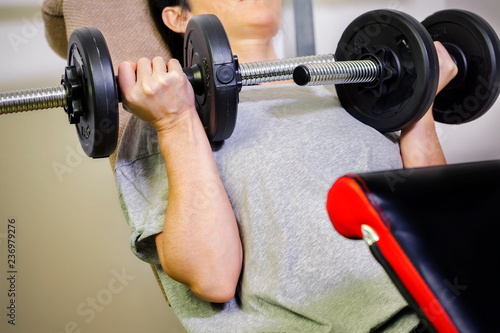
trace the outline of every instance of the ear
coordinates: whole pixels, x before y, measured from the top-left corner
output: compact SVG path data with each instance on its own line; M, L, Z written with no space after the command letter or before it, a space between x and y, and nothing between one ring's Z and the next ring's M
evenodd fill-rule
M163 8L162 16L164 24L171 30L177 33L185 33L188 21L192 16L190 12L185 10L180 6L171 6Z

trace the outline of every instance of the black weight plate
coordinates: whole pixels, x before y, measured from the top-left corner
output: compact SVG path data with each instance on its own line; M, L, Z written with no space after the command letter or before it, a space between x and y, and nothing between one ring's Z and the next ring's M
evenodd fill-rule
M238 90L236 74L236 65L226 33L220 21L214 14L197 15L190 19L186 31L184 41L184 64L188 67L198 65L201 71L205 88L203 93L195 95L197 110L210 141L217 142L223 141L232 135L235 125L237 116L238 96Z
M419 120L430 107L437 90L439 74L437 53L432 40L425 28L416 19L402 12L391 10L375 10L364 14L355 19L345 30L339 42L335 55L337 61L358 60L366 59L366 50L386 50L394 56L393 65L399 71L399 75L392 79L390 92L376 94L367 84L354 84L336 85L337 93L342 106L352 115L362 122L382 132L396 131L412 124Z
M424 20L423 24L428 30L434 40L441 41L455 60L458 67L458 73L456 78L436 96L433 112L436 121L452 124L458 124L468 122L478 118L488 111L496 100L500 91L499 81L500 77L500 41L492 27L483 19L476 14L461 10L445 10L436 13Z
M83 97L81 103L83 114L76 126L78 135L82 148L89 157L96 158L107 157L113 153L117 145L118 131L118 97L114 72L108 48L102 33L97 28L78 28L71 34L68 46L68 66L75 66L78 77L82 79Z

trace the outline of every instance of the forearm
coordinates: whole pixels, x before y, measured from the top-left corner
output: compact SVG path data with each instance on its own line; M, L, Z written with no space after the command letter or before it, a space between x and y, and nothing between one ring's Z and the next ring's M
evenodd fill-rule
M242 248L235 216L218 172L208 140L196 112L187 112L185 117L173 128L158 133L161 151L166 163L169 185L169 195L164 227L164 232L157 237L157 243L162 265L167 274L176 280L187 285L199 298L214 302L223 302L233 298L242 265Z
M412 168L446 164L446 160L437 134L431 108L424 117L415 124L401 131L400 148L404 168Z

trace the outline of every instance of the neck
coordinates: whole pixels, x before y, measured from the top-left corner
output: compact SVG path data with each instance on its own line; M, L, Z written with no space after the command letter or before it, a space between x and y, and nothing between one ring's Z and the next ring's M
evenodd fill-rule
M246 39L244 40L231 40L231 46L233 54L237 55L240 63L247 63L264 61L277 59L272 41L273 40Z

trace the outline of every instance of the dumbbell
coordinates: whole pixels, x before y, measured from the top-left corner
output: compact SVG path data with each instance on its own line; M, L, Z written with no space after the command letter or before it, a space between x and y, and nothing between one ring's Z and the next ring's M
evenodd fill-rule
M353 116L364 123L382 132L389 132L402 129L415 123L428 111L436 96L439 77L439 61L433 40L441 40L459 67L459 74L435 100L434 111L436 120L447 123L461 123L475 119L485 113L497 99L499 92L498 86L500 71L497 67L497 60L500 55L500 42L497 35L488 23L478 16L467 11L453 10L437 12L421 23L407 14L392 10L376 10L365 13L353 21L344 32L335 53L335 61L319 61L302 65L319 68L336 68L336 88L340 103ZM207 87L205 91L213 90L216 97L210 102L217 103L218 107L201 108L206 104L206 95L196 95L201 118L212 142L221 142L231 136L236 122L238 94L241 88L241 74L250 72L243 66L258 67L258 63L238 65L237 58L232 54L219 21L212 26L221 32L207 39L207 34L199 35L201 31L208 30L208 25L198 21L187 31L185 42L185 63L198 63L199 56L192 50L203 43L220 42L224 40L224 44L217 44L213 53L226 52L221 68L206 66ZM216 77L223 68L228 80ZM263 83L259 79L266 76L266 68L254 83ZM276 66L280 66L281 60L276 62ZM451 103L453 110L446 106Z
M339 93L339 98L346 109L354 116L369 125L381 131L394 131L418 121L428 108L437 89L438 63L436 52L429 34L420 23L408 15L396 11L380 10L366 13L352 23L343 35L334 57L342 61L342 80L338 81L337 90L343 86L356 86L355 92ZM0 96L15 96L4 102L0 100L0 113L15 112L15 105L22 105L22 110L39 109L46 106L64 106L72 123L76 123L81 145L90 157L104 157L112 153L116 146L118 119L117 105L119 98L110 58L104 39L97 29L85 28L75 31L71 36L68 51L68 62L62 86L49 88L31 103L19 102L31 98L32 92L8 93ZM290 79L294 68L302 63L324 61L324 56L312 60L299 58L252 64L238 64L237 56L232 54L227 37L220 21L214 15L200 15L190 20L184 39L185 72L194 87L197 109L209 139L213 142L222 142L233 133L237 115L238 95L243 85ZM371 104L362 108L349 108L350 95L355 99L360 98L360 93L372 95ZM495 41L490 53L498 55L498 39L494 32L482 37ZM368 75L364 67L374 63L380 67L377 72ZM352 34L354 41L352 46L345 41ZM362 118L363 113L372 114L366 119ZM498 90L490 95L498 95ZM326 56L328 62L332 56Z
M300 85L316 85L335 84L339 99L343 107L357 119L382 131L389 131L411 125L428 110L436 89L439 76L437 56L430 45L430 41L440 41L448 51L458 68L458 74L434 99L433 114L436 121L449 124L459 124L475 120L489 110L498 97L500 77L500 44L497 34L487 22L476 14L462 10L442 10L428 17L420 24L403 13L387 11L377 11L365 13L353 21L344 31L335 54L339 62L326 64L305 64L297 67L294 72L294 81ZM358 60L358 72L364 73L364 78L355 84L345 84L343 60Z
M0 93L0 114L5 114L58 107L63 107L68 116L70 124L75 124L81 145L87 155L94 158L107 157L116 149L118 134L118 104L121 99L109 51L103 35L98 29L86 27L77 29L71 34L68 45L67 63L60 85ZM210 140L216 142L224 141L232 134L236 120L238 97L242 86L292 79L293 69L300 64L335 61L333 54L261 62L239 65L237 56L233 56L224 28L215 15L199 15L190 20L184 40L185 52L184 62L188 65L183 70L193 87L195 93L197 110Z

